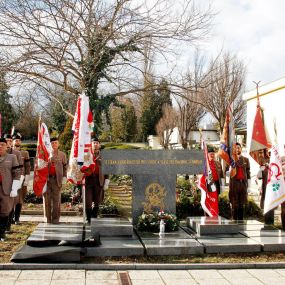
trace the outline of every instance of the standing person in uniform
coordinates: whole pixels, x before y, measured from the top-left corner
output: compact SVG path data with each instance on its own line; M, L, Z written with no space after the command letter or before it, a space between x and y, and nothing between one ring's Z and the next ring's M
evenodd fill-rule
M5 230L7 229L9 217L14 204L14 197L17 196L17 192L20 187L20 173L18 170L19 165L16 156L13 154L7 154L7 143L5 138L0 138L0 241L5 241Z
M24 180L23 169L23 161L22 157L21 152L17 150L12 148L13 140L12 141L12 136L9 134L5 134L4 137L6 139L7 145L7 153L16 155L18 163L18 165L19 165L17 170L20 174L20 182L21 186L18 188L20 189L22 185ZM7 231L10 231L11 225L13 223L14 219L14 207L12 207L11 212L9 216L7 228ZM14 200L15 200L17 196L16 195Z
M232 216L234 220L244 220L244 207L247 202L247 190L249 185L250 173L250 166L248 158L241 155L242 149L240 143L236 143L234 147L238 159L236 162L236 175L230 178L229 191L229 198L232 208Z
M13 139L13 149L16 150L20 151L23 162L22 174L25 178L24 177L24 182L21 188L18 193L18 195L15 199L14 215L15 225L19 224L19 222L22 206L24 202L24 199L27 193L27 187L29 179L31 165L30 167L30 159L28 151L21 149L21 134L17 134L12 137Z
M45 215L47 219L47 223L55 224L59 223L60 215L61 196L61 192L62 184L67 182L66 178L67 174L67 161L66 156L63 152L59 150L59 143L58 138L54 137L50 139L52 148L51 157L48 164L49 171L49 175L47 183L47 191L43 194L44 206Z
M220 192L221 186L220 188L221 182L221 178L223 178L223 172L221 164L215 157L215 151L214 147L208 146L208 156L209 164L212 174L213 180L217 190L218 196L220 193Z
M268 174L270 159L270 153L267 148L262 151L264 152L260 158L260 167L259 172L260 174L258 178L261 179L262 179L261 196L260 206L263 211L264 207L264 203L266 192L267 183L268 179ZM274 224L274 209L272 209L264 215L264 220L265 224Z
M86 204L86 214L88 223L90 223L92 218L97 218L99 209L99 206L102 202L104 198L104 190L108 189L109 181L108 176L104 176L101 171L101 160L102 162L100 150L101 147L99 139L96 137L92 137L92 144L93 158L95 165L93 172L85 178L85 182Z

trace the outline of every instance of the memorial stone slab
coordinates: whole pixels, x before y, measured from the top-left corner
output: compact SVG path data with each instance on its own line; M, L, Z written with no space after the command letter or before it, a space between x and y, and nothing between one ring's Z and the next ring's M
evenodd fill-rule
M66 223L54 224L40 223L29 237L27 240L27 244L36 246L37 245L44 244L49 242L59 242L63 240L68 241L74 243L78 243L82 242L83 232L83 225L78 223L72 223L68 224Z
M187 254L202 255L204 252L204 248L199 242L192 238L182 239L177 239L169 238L167 236L163 237L154 239L142 239L143 244L146 249L146 253L148 256L163 255L189 255Z
M168 232L164 233L164 237L170 239L181 239L194 238L182 229L177 230L179 231ZM145 232L137 231L137 234L142 240L147 239L159 239L160 237L159 233L147 232Z
M91 234L93 235L100 234L100 236L132 236L133 234L133 227L131 223L131 222L126 219L122 218L98 218L94 219L95 218L91 219Z
M253 237L250 239L254 240L262 245L262 247L263 251L268 252L266 251L272 252L276 252L285 251L285 236L269 237L265 237L261 236L263 237Z
M206 254L207 253L233 253L254 252L260 252L261 250L261 244L249 238L243 237L245 238L229 238L217 237L215 238L197 238L197 239L200 243L204 245Z
M101 237L101 245L97 247L88 247L87 246L86 251L87 249L86 256L92 257L90 256L101 256L99 257L106 256L143 256L144 254L144 247L136 236L137 235L133 235L132 237Z
M285 232L280 230L276 228L277 229L270 229L272 230L264 229L262 228L261 230L257 231L240 231L240 233L248 237L285 237Z
M12 262L25 263L23 262L34 263L38 262L42 263L49 262L55 263L53 262L80 262L81 248L68 246L60 246L36 247L32 247L28 245L25 245L14 253L11 259Z
M128 174L132 176L133 182L132 205L132 212L133 224L137 223L138 217L143 211L148 212L164 210L172 213L176 213L176 198L175 194L176 174L183 174L187 173L196 174L203 172L203 167L204 155L202 151L196 150L108 150L102 150L102 172L105 174Z
M193 219L190 217L187 218L187 224L191 226L196 233L201 236L204 235L228 234L237 234L239 231L239 225L232 221L226 219L222 217L207 217L203 216L205 217L199 217L201 218L196 217Z

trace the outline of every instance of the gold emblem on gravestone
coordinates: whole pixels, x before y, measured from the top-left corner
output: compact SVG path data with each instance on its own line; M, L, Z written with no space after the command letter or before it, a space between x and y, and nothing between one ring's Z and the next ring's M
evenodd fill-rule
M164 197L166 196L166 192L164 187L163 187L158 183L151 183L146 187L145 194L146 199L144 200L147 201L142 203L142 204L144 207L144 211L148 213L149 212L151 212L153 207L159 207L160 209L164 209Z

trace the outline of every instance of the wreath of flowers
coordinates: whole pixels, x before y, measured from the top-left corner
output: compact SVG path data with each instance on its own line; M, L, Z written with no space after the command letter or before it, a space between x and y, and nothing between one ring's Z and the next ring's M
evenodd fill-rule
M177 231L179 227L179 221L176 216L176 215L162 211L158 211L160 212L155 212L147 213L143 212L142 215L139 216L137 225L137 229L140 231L155 232L159 232L160 222L162 220L164 220L165 226L165 232L168 232Z

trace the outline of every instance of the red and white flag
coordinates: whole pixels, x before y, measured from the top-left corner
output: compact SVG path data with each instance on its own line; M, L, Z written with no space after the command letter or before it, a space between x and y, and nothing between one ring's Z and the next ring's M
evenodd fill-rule
M260 105L259 98L258 96L257 99L257 104L256 113L253 126L251 143L249 153L252 158L259 164L261 163L258 153L261 150L268 149L271 147L271 143L265 123L263 110Z
M42 122L39 126L38 134L37 151L34 170L34 174L33 189L36 196L40 196L46 191L48 175L48 161L51 153L51 149L50 138L47 126L43 123Z
M235 142L235 132L234 119L231 106L228 106L228 108L226 114L225 122L224 124L223 131L220 144L220 148L218 152L218 154L227 164L231 166L230 169L230 176L233 177L236 175L236 166L235 162L238 160L237 155L236 155L234 150Z
M279 152L278 144L274 143L271 149L271 154L269 167L268 172L268 179L266 189L264 204L264 214L273 209L277 207L277 206L285 201L285 186L284 177L282 171L282 165L281 158Z
M212 173L212 172L209 165L208 154L207 146L205 142L203 142L203 146L205 158L204 174L203 175L199 177L198 186L197 184L198 187L201 191L201 205L204 211L211 217L217 217L219 214L218 199L218 195L216 187L213 180Z
M76 111L73 123L72 130L74 135L72 144L67 175L68 180L74 184L80 184L84 176L84 173L95 167L95 164L93 160L91 141L91 135L93 127L93 118L91 110L89 104L89 98L83 92L78 98Z

